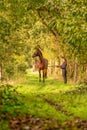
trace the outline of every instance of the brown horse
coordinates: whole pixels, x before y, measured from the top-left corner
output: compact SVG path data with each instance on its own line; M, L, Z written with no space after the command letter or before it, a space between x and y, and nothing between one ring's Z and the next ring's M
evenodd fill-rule
M48 60L44 58L43 57L42 53L40 49L41 48L35 48L35 51L33 55L32 54L33 59L35 57L39 57L38 65L39 77L39 81L41 81L41 70L43 73L43 82L45 82L45 78L47 78L47 74Z

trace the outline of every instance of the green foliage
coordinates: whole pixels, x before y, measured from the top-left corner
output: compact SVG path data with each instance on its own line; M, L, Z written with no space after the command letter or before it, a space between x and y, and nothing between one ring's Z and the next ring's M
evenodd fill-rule
M3 67L3 73L6 73L6 75L13 74L19 70L22 71L26 71L27 67L30 67L32 64L32 57L33 49L38 43L43 49L43 54L49 59L59 56L60 57L62 51L65 55L66 55L69 62L69 64L74 61L75 64L75 56L78 60L78 63L80 67L79 70L81 74L80 68L81 69L87 62L87 56L86 52L87 44L86 46L87 36L86 37L87 29L86 30L87 23L87 17L86 19L87 14L87 10L86 6L87 4L85 0L74 1L72 0L32 0L34 1L28 0L1 0L0 3L0 56L0 62L2 63ZM25 56L22 63L20 59L20 57L22 57L25 55ZM62 43L62 47L61 49L61 45ZM73 56L72 54L73 51ZM18 62L19 59L19 64ZM74 71L74 66L73 69Z
M2 113L9 113L15 116L16 116L16 111L19 112L20 112L20 110L24 102L23 103L24 96L23 96L19 93L17 92L17 88L14 87L8 84L4 85L0 87L3 87L2 94L2 110L1 108ZM14 110L15 108L15 112Z
M3 17L0 17L0 39L3 41L0 41L5 43L6 41L7 43L6 36L8 36L10 35L10 30L11 26L7 20Z

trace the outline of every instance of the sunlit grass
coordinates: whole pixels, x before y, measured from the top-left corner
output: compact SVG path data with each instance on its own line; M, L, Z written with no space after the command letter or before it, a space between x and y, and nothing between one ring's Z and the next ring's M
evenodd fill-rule
M85 93L78 92L78 90L76 90L76 93L74 93L71 91L67 93L67 92L56 94L51 95L53 94L51 94L45 95L45 97L61 105L63 108L64 109L68 111L68 113L74 114L74 116L76 116L80 117L84 119L87 119L87 94Z
M33 94L28 95L30 94L26 95L25 100L25 107L27 107L28 113L37 117L42 118L47 118L45 119L50 118L51 119L52 118L57 119L55 120L61 121L61 122L66 120L68 117L62 113L61 113L47 103L42 99L37 97Z
M27 107L27 112L33 115L38 117L39 115L39 117L48 118L53 118L58 120L63 121L68 119L68 117L59 111L55 109L56 108L52 106L39 97L36 97L42 95L46 95L58 93L61 91L64 91L64 89L67 90L67 86L68 86L70 85L65 85L64 87L64 85L61 81L50 79L52 78L47 79L45 83L41 82L38 81L38 77L36 75L32 76L34 75L29 75L27 78L26 82L23 85L23 83L18 86L18 90L21 94L25 96L25 103L24 105L26 109ZM72 85L71 88L73 88Z
M87 90L80 87L80 90L78 85L65 84L61 81L56 80L52 78L48 78L45 83L41 82L38 81L38 77L37 73L36 75L31 74L26 77L26 80L22 80L22 82L15 84L17 85L12 86L7 85L6 87L7 95L6 99L3 99L4 102L2 112L6 113L6 112L10 113L13 117L20 116L22 116L26 114L31 115L35 116L34 117L46 119L53 119L58 122L62 123L65 121L74 120L74 118L70 116L66 115L66 113L65 113L60 110L55 108L56 107L45 101L44 98L45 98L61 106L61 110L62 109L66 111L70 114L73 114L73 116L77 116L82 118L83 119L87 119ZM5 127L7 127L7 121L5 124ZM2 121L1 126L3 126L3 122ZM6 96L6 93L4 93L4 96ZM9 90L8 91L8 86L9 86ZM16 93L17 92L19 93Z
M21 88L23 89L20 90L26 93L26 88L28 92L33 93L39 94L54 93L65 92L66 91L75 89L75 86L73 85L68 84L64 84L63 82L49 78L47 79L45 83L41 82L38 81L38 77L35 75L33 75L35 76L31 75L27 77L27 82L26 82L23 84L21 85L24 86L22 85L26 86Z
M46 103L41 100L43 99L37 99L37 96L42 95L47 98L59 104L66 110L70 113L72 113L76 116L79 116L83 118L84 119L86 119L87 117L87 107L86 109L87 103L87 95L85 94L77 93L73 93L72 91L77 89L78 86L76 85L65 84L62 82L57 80L51 79L53 78L48 78L45 83L41 82L38 81L38 76L36 75L29 75L27 78L26 82L23 84L22 85L18 90L19 91L24 95L26 95L27 101L28 99L27 104L29 104L29 102L30 102L28 98L30 97L30 101L31 100L33 96L33 101L32 101L30 106L28 105L30 110L30 108L32 109L31 113L35 115L36 114L34 113L38 113L36 115L41 114L41 115L38 116L44 115L45 117L49 115L46 113L50 113L50 111L47 111L47 109L51 109L54 114L58 116L55 112L53 112L54 111L52 107L52 109L48 107ZM39 111L40 112L35 112L38 110L36 109L40 106L37 105L40 100L40 104L45 104L43 108L41 108L42 112L38 109ZM34 106L32 105L36 105L34 110L31 108L34 108ZM45 114L42 114L43 112ZM46 111L45 109L46 108Z

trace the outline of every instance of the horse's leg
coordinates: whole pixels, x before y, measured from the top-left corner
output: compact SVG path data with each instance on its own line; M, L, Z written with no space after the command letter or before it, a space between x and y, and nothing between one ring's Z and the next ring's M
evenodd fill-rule
M47 78L47 69L44 69L44 78Z
M43 70L43 82L45 82L45 70Z
M45 69L45 78L47 78L47 69Z
M41 82L41 70L39 70L39 82Z

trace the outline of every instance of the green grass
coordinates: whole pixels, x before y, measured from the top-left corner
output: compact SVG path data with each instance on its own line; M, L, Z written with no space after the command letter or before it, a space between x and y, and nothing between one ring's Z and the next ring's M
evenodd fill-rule
M20 85L24 86L23 85L25 86L23 88L22 86L21 93L22 91L26 93L28 90L29 93L43 94L50 93L58 93L63 91L64 93L66 91L75 89L75 86L73 85L68 84L64 84L63 82L53 79L49 78L51 79L47 79L45 83L43 83L38 81L38 77L34 75L33 77L32 75L27 77L27 82L24 82L26 83ZM25 90L27 89L27 91Z
M27 95L27 97L25 99L25 105L28 109L29 114L34 115L36 117L43 118L47 118L45 119L49 118L53 118L59 120L60 117L60 121L62 121L66 120L67 117L62 113L56 111L56 109L51 106L42 99L37 97L36 96L32 94L33 95Z
M39 95L45 95L43 96L57 103L58 104L59 104L66 110L70 113L72 113L76 116L80 116L81 118L86 119L87 117L87 94L82 92L78 90L78 86L77 85L65 84L63 82L49 78L50 79L47 79L45 83L39 82L38 81L38 77L35 75L31 75L29 76L28 76L26 82L23 84L21 85L23 86L18 89L18 92L19 90L22 94L26 95L26 99L28 105L30 101L31 100L33 96L33 100L31 104L33 103L38 104L39 100L40 102L40 104L45 104L43 108L41 108L42 113L44 113L43 115L48 117L49 114L46 113L49 113L51 113L46 110L46 112L44 110L46 109L44 108L52 110L52 114L53 113L53 109L54 109L51 105L49 109L44 101L40 101L43 99L39 99L38 100L37 95L41 96ZM32 115L34 113L35 116L35 112L36 114L36 116L38 112L36 112L33 110ZM58 118L58 116L55 112L53 115L55 114ZM36 109L37 108L40 106L36 105ZM74 90L77 93L73 93ZM32 105L31 105L33 109L34 106ZM40 111L39 109L39 113L40 115ZM30 100L29 99L27 98L30 98ZM58 114L58 111L57 112Z
M55 104L61 105L62 109L67 111L70 114L74 114L72 115L80 117L83 119L87 119L87 87L83 88L78 86L79 85L64 84L63 82L50 78L47 79L45 83L41 82L38 81L38 75L28 75L26 79L27 80L22 81L22 83L17 85L13 87L10 86L10 90L8 90L7 94L7 98L5 95L5 99L3 99L3 106L2 113L10 113L13 117L18 116L15 114L19 113L20 116L22 116L26 114L32 115L39 118L48 119L53 119L61 123L68 120L73 120L73 118L69 116L57 109L53 106L51 105L42 98L40 97L42 96L47 99L51 101L57 103ZM1 125L3 128L3 122L2 120ZM6 120L5 127L7 127L7 122ZM7 87L6 90L7 92ZM5 94L6 95L6 91ZM8 100L9 99L11 100Z

